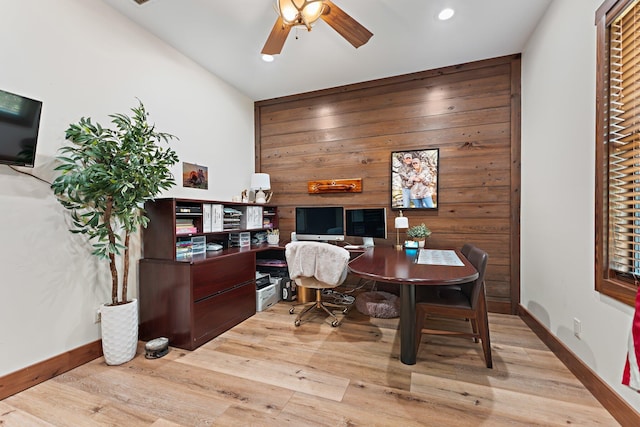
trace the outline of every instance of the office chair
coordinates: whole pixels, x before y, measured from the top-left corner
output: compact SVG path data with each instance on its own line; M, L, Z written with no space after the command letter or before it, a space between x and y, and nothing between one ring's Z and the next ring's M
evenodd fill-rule
M422 334L444 335L456 337L473 338L476 343L479 338L481 340L487 368L492 368L492 361L485 292L485 285L484 280L488 256L486 252L474 246L468 248L467 258L478 272L478 278L472 282L458 285L428 286L421 287L416 304L416 323L417 343L419 347ZM429 329L424 327L425 317L432 316L469 320L472 327L472 332L464 332L458 331Z
M465 243L462 247L461 250L461 252L467 259L471 250L474 246L473 245L469 243Z
M343 283L347 275L347 266L349 259L349 252L345 249L331 244L316 242L297 241L286 244L285 252L290 278L295 280L298 286L315 289L316 297L314 302L305 305L303 310L298 314L294 322L294 326L300 326L303 316L315 308L322 310L333 319L331 323L333 327L339 326L341 322L330 309L341 309L345 315L350 306L341 305L322 301L322 291L336 287ZM296 307L291 307L290 314L294 313Z

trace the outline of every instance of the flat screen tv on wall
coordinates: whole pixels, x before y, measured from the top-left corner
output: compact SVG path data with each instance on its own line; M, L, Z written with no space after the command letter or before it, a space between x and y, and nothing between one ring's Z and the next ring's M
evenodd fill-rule
M0 164L33 167L35 161L42 102L2 90L0 90Z

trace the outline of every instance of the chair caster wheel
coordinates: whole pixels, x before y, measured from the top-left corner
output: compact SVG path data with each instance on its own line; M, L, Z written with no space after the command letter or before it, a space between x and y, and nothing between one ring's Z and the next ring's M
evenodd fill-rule
M338 327L340 324L340 322L336 320L334 320L333 322L332 320L331 326L334 327Z
M294 307L291 307L289 311L290 314L294 314L294 309L295 311Z
M299 327L301 323L300 320L296 320L294 323L295 326L298 327Z

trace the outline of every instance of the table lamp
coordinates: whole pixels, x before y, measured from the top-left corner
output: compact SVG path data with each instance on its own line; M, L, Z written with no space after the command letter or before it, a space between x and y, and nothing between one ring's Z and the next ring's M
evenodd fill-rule
M396 247L397 251L402 249L402 245L400 245L399 236L399 230L402 229L408 229L409 225L408 218L403 216L403 214L401 210L400 211L399 216L395 218L395 226L397 234Z
M270 178L269 174L263 173L254 173L251 178L251 182L250 187L253 190L258 190L255 194L255 203L266 203L266 195L263 190L270 190Z

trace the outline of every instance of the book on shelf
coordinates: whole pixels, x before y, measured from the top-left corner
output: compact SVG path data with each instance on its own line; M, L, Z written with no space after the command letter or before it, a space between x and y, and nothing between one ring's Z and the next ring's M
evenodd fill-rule
M180 205L176 206L176 214L202 214L202 206L197 204L192 204L194 205Z
M246 213L241 221L240 228L243 229L257 229L262 228L263 218L263 210L261 206L246 206Z
M191 257L193 245L191 240L180 240L176 242L176 259L182 259L186 258Z
M197 227L178 227L177 225L176 230L176 234L180 235L185 234L193 234L198 233Z
M176 218L176 234L193 234L199 232L193 221L193 219L183 218Z
M203 233L216 232L223 231L223 205L219 204L203 204L204 211L203 216Z
M204 204L203 207L203 233L207 233L212 231L212 222L213 224L212 215L212 204Z

